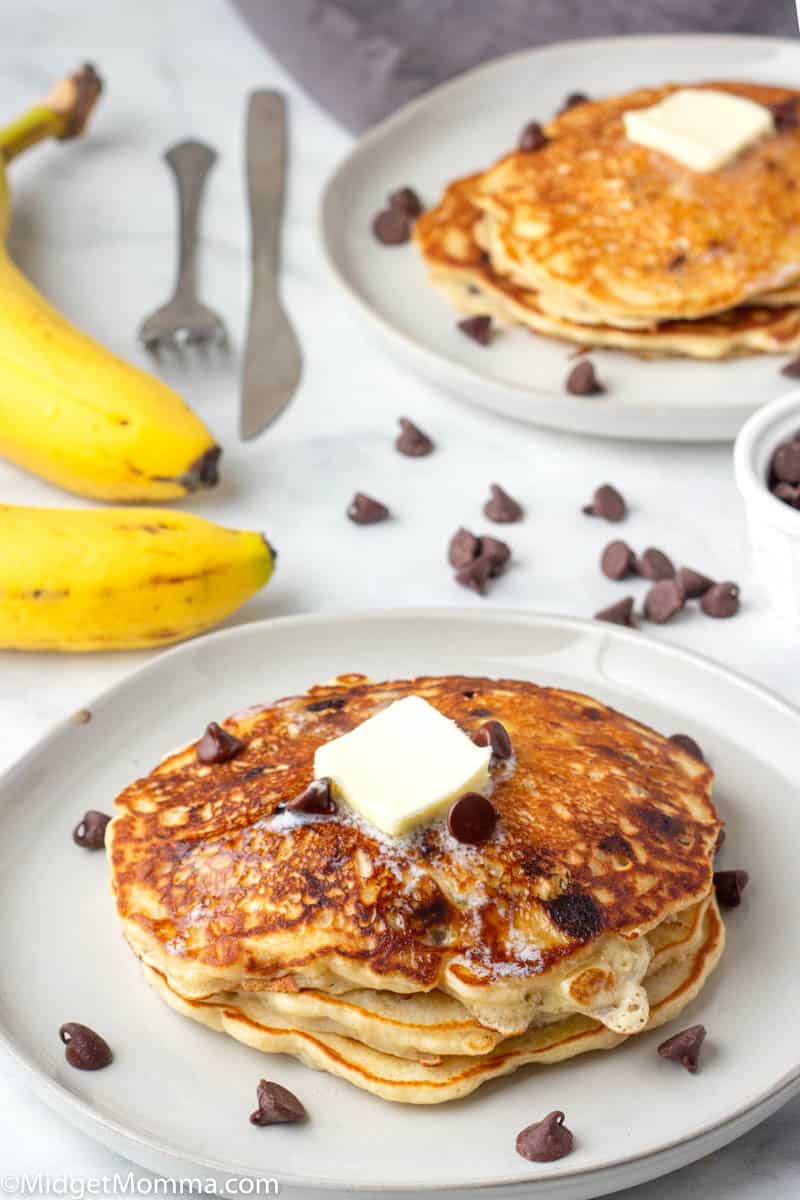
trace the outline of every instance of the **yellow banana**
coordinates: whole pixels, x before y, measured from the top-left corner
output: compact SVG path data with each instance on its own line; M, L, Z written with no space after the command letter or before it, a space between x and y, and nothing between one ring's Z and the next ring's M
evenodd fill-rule
M191 514L156 508L48 509L0 505L0 560L4 564L0 586L0 647L27 650L93 651L162 646L199 634L219 622L268 581L273 568L275 553L261 533L226 529Z
M95 499L118 501L164 501L217 482L217 465L221 451L206 428L175 391L162 382L118 358L69 323L23 276L0 246L0 455L72 492ZM87 65L57 87L46 101L0 132L0 242L6 237L9 199L2 164L46 136L65 138L80 134L101 88L100 79Z

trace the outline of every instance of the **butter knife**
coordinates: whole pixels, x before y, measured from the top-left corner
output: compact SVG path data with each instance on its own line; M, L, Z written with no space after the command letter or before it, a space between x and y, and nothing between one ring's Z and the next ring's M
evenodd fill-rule
M246 440L256 436L282 411L294 394L302 373L302 358L298 341L281 303L278 290L280 228L283 205L286 167L286 110L283 95L264 89L252 94L249 101L246 136L247 184L251 234L252 274L250 308L245 352L240 417L241 438Z

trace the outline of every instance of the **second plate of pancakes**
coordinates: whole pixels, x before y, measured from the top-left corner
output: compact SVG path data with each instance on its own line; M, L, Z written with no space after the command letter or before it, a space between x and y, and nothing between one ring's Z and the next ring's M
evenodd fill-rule
M437 205L450 182L483 170L514 149L520 130L531 120L547 123L572 91L598 99L645 87L727 80L789 87L800 75L800 46L787 40L687 35L574 42L525 52L476 69L418 99L366 135L336 171L325 189L320 214L322 242L332 271L356 313L396 359L458 397L530 423L600 436L685 441L731 440L750 413L787 389L780 369L796 351L794 290L782 293L788 306L774 308L774 292L761 307L737 308L703 320L663 322L651 335L629 329L604 331L590 357L606 389L602 395L574 396L564 386L581 347L568 321L540 311L530 293L493 277L478 263L461 270L427 258L439 285L434 288L416 245L384 246L371 233L372 220L390 193L406 185L418 191L426 208ZM501 319L501 330L488 346L481 346L457 330L459 314L485 312ZM719 236L706 257L716 271L730 244ZM452 237L460 221L469 237L471 213L451 206ZM720 361L680 357L663 351L709 355L733 353ZM693 267L671 253L672 277ZM739 221L725 235L747 237ZM769 344L775 353L739 353ZM625 262L613 264L621 277L625 275Z
M727 1143L800 1090L800 1035L796 1021L794 956L795 862L800 826L795 792L800 714L722 667L631 632L572 619L517 613L442 610L400 611L288 618L238 627L167 652L90 705L89 723L65 722L0 781L0 1041L44 1100L99 1140L143 1165L176 1178L276 1177L288 1195L429 1195L441 1189L482 1189L483 1196L583 1200L671 1171ZM195 739L209 721L296 693L357 670L379 681L424 675L505 677L583 692L664 734L687 733L698 739L715 773L714 801L728 833L719 866L749 869L751 880L740 908L724 912L728 945L719 965L678 1021L707 1025L708 1042L696 1077L657 1056L656 1047L676 1026L641 1034L623 1045L547 1066L527 1066L464 1097L435 1107L395 1104L283 1055L265 1054L174 1013L143 981L137 961L124 943L110 897L108 860L73 845L71 831L86 809L108 810L119 790L175 748ZM513 1149L517 1131L555 1108L564 1110L577 1141L573 1155L552 1164L528 1164ZM255 1129L248 1120L259 1078L274 1079L300 1096L310 1116L302 1125ZM111 1068L89 1075L66 1065L58 1027L68 1020L84 1022L107 1037L116 1057Z

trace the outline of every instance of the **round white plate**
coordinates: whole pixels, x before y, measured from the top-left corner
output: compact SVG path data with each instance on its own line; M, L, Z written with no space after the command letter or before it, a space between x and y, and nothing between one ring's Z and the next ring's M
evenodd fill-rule
M372 236L369 223L391 190L410 184L428 204L435 203L449 180L489 165L515 144L520 128L531 119L547 119L571 90L601 96L659 82L728 78L790 84L800 76L800 42L747 37L687 35L576 41L510 56L465 74L418 99L368 133L335 171L323 194L320 216L322 245L334 275L356 313L399 361L459 397L535 424L588 434L639 439L702 441L732 439L745 419L760 405L785 391L778 356L756 356L719 364L675 360L645 361L608 350L592 354L609 392L603 397L572 397L564 391L564 382L575 347L513 328L484 349L455 329L456 316L445 298L431 287L414 246L382 247Z
M800 714L752 684L709 662L630 632L580 620L507 612L400 610L337 616L305 616L242 626L166 653L96 701L89 724L64 723L0 781L0 1038L40 1095L90 1134L139 1163L174 1177L275 1177L292 1197L320 1188L388 1194L482 1187L485 1195L581 1200L656 1176L720 1146L762 1119L800 1088L800 1028L796 1013L795 913L800 814L796 785ZM428 672L507 675L584 690L667 733L686 730L698 738L718 773L717 802L729 828L724 863L748 868L753 878L743 906L728 916L729 946L722 964L682 1023L704 1021L710 1033L702 1070L695 1078L655 1054L663 1034L642 1035L610 1053L589 1054L554 1068L527 1069L483 1087L463 1101L435 1107L392 1105L285 1057L266 1056L173 1014L149 989L118 930L108 891L106 858L74 847L70 832L86 808L109 810L115 793L172 748L196 737L208 721L351 670L386 679ZM517 1130L555 1108L564 1108L578 1145L571 1157L543 1167L525 1162L514 1151ZM278 1080L298 1093L311 1113L306 1125L257 1129L247 1122L261 1076ZM57 1029L71 1019L101 1030L115 1051L114 1066L92 1076L67 1067Z

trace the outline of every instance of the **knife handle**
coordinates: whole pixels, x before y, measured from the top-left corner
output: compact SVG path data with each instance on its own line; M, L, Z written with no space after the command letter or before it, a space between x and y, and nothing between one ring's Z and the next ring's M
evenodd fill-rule
M170 148L164 156L175 177L178 195L179 219L179 251L177 277L174 294L185 299L196 300L196 258L199 209L207 177L217 158L217 154L210 146L198 141L185 141Z
M286 114L284 97L279 93L268 89L251 93L248 108L246 143L248 202L250 216L252 265L260 288L268 286L277 291L280 239L279 235L283 208L286 166Z

